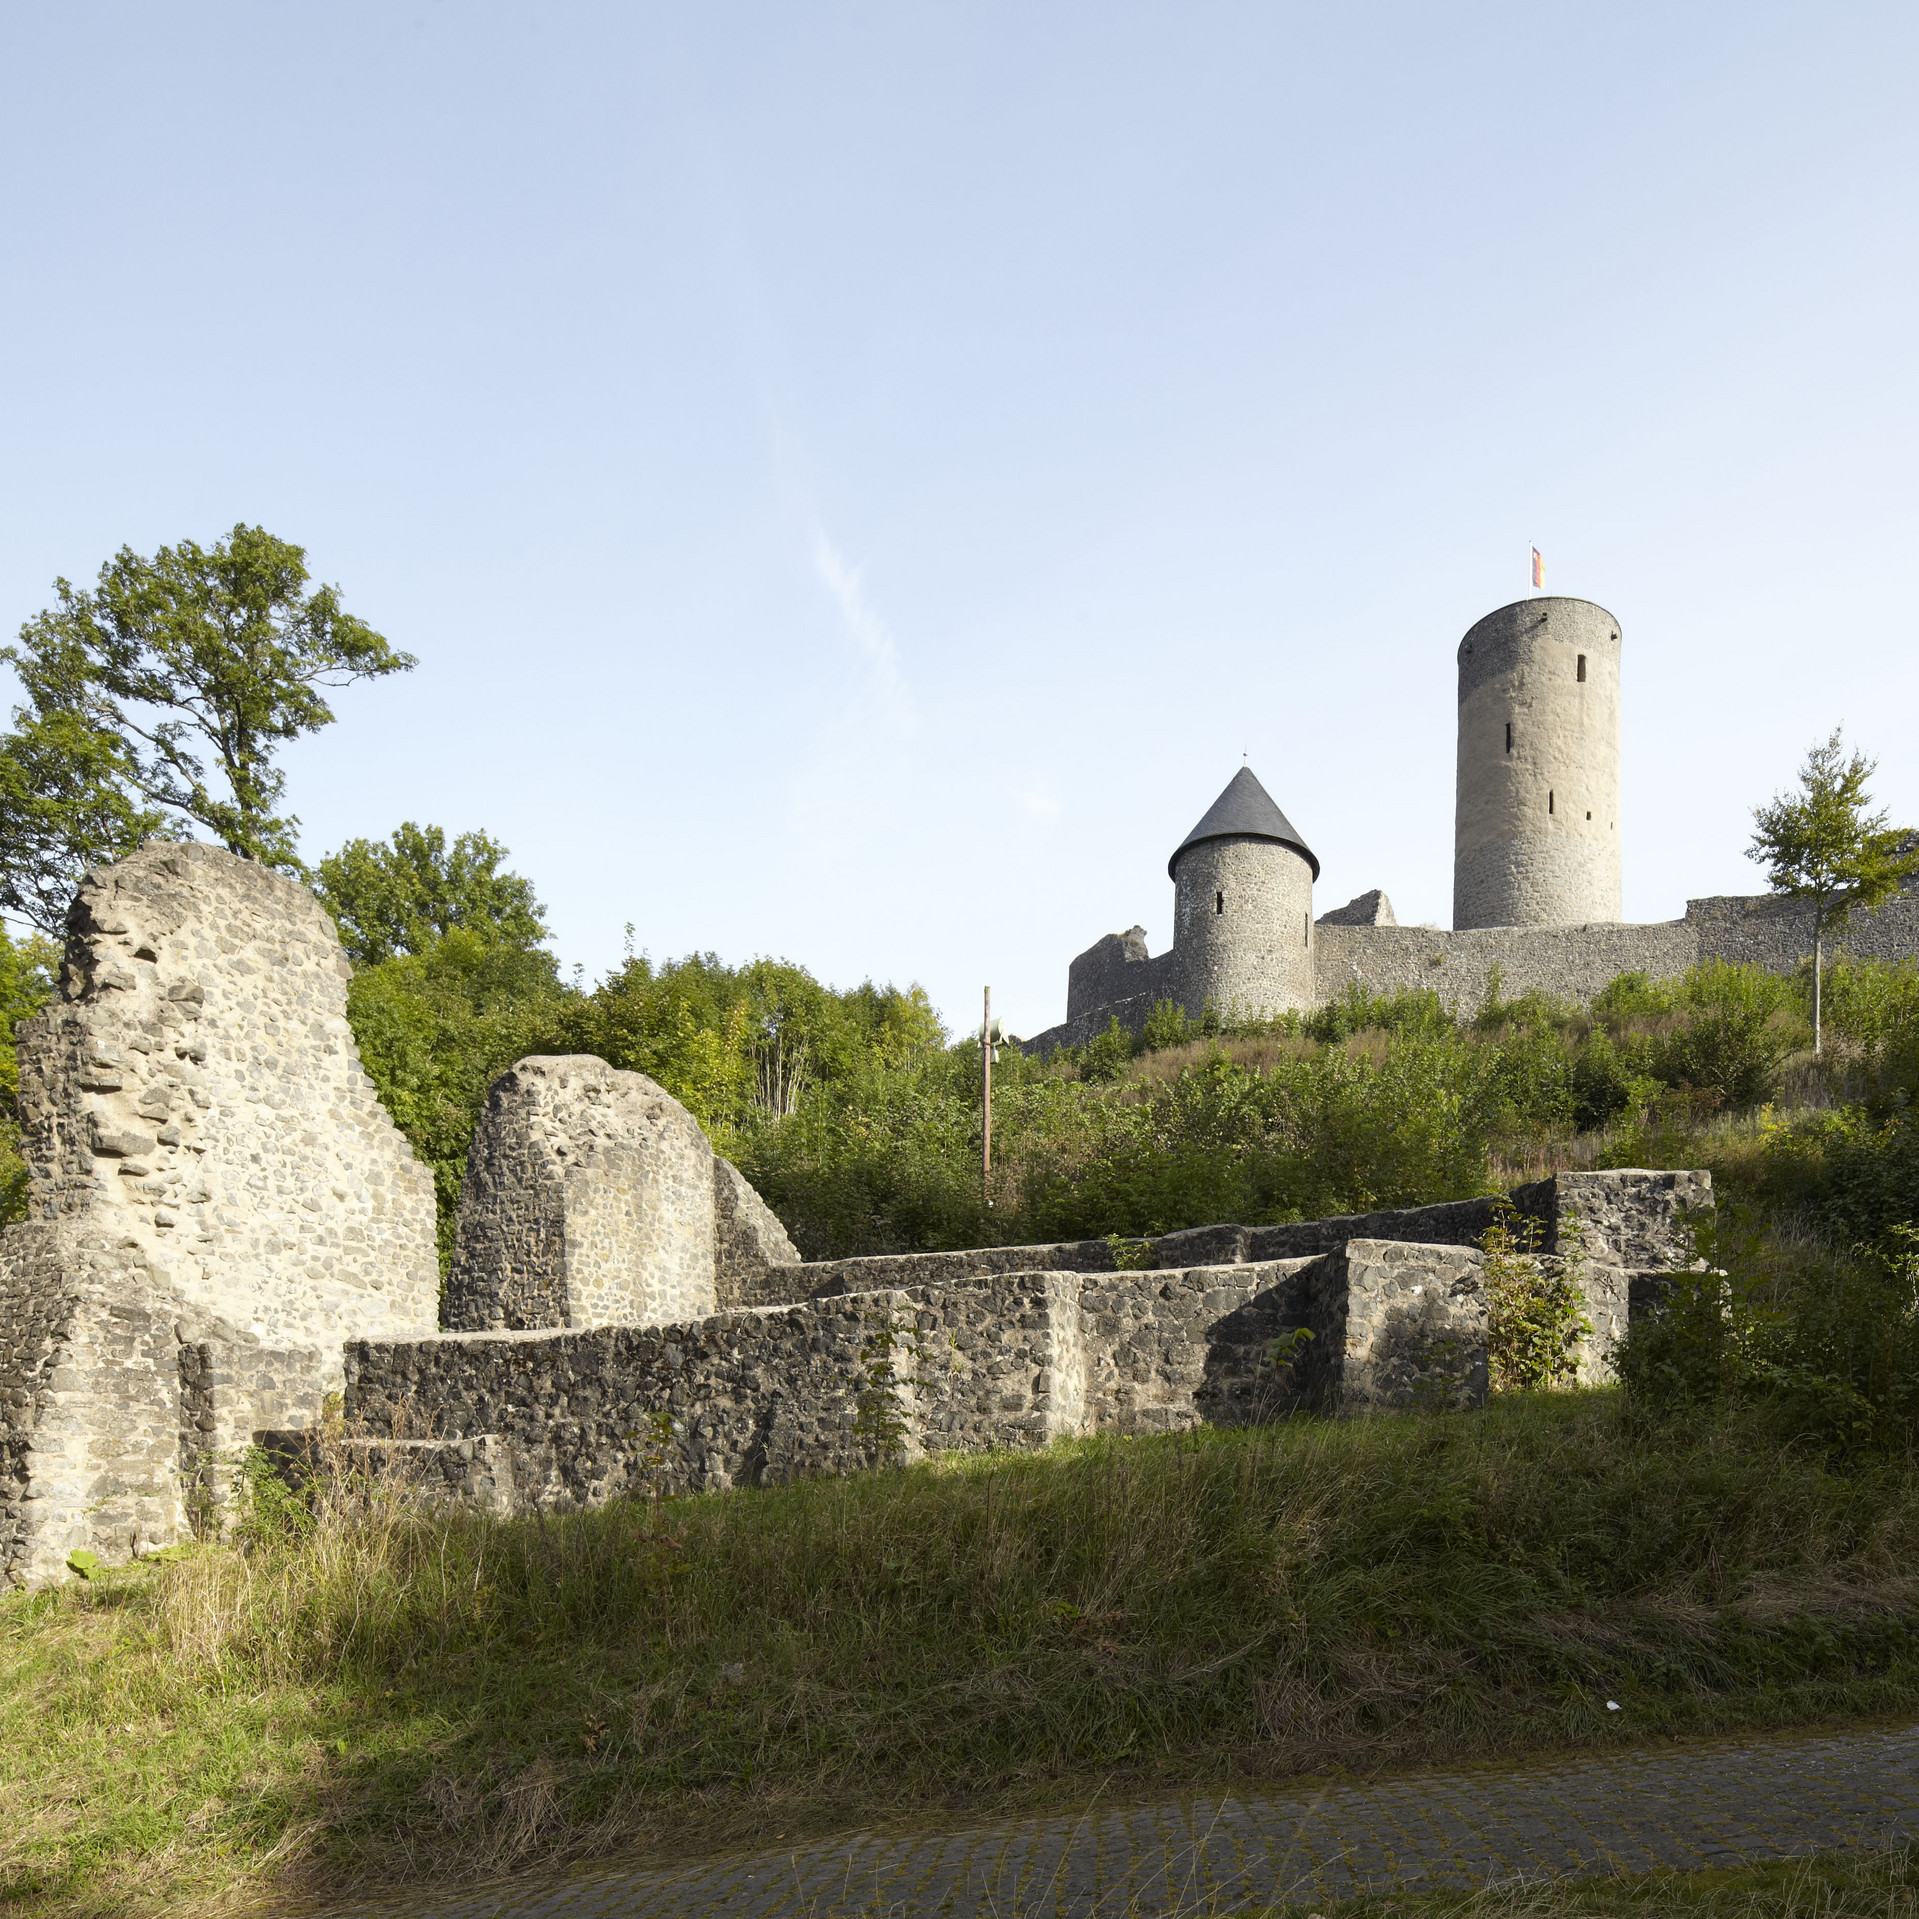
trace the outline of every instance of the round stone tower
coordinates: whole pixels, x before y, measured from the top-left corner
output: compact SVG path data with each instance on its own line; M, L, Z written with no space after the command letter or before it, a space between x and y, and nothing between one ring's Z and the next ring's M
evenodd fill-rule
M1189 1016L1199 1016L1209 1002L1221 1015L1263 1017L1314 1003L1312 888L1320 864L1248 767L1243 766L1173 855L1168 867L1176 889L1172 979L1178 1000Z
M1576 598L1537 597L1502 608L1475 624L1460 643L1453 924L1457 929L1617 922L1621 913L1619 624L1605 609Z

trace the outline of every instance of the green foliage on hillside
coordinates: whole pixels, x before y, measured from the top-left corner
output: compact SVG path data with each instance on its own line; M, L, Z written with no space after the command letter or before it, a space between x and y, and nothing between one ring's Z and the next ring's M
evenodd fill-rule
M18 1069L15 1042L15 1023L41 1010L54 994L60 952L51 940L36 935L15 941L0 924L0 1224L12 1224L27 1218L27 1171L20 1154L20 1132L16 1108Z

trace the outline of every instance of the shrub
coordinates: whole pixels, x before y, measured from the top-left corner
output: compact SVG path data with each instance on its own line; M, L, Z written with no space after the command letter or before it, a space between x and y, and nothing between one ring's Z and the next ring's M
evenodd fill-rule
M1559 1234L1566 1250L1557 1259L1542 1261L1537 1252L1537 1223L1502 1200L1494 1207L1494 1221L1481 1240L1486 1257L1482 1268L1489 1309L1487 1341L1490 1387L1495 1391L1514 1391L1570 1385L1577 1377L1579 1348L1594 1330L1584 1311L1581 1278L1584 1262L1580 1223L1569 1217Z
M1698 1227L1706 1270L1677 1275L1659 1314L1635 1318L1616 1357L1628 1392L1655 1412L1734 1401L1761 1403L1786 1436L1805 1435L1841 1451L1904 1451L1919 1434L1919 1236L1909 1224L1890 1227L1882 1244L1837 1256L1817 1239L1778 1231L1751 1206L1736 1206Z
M1799 1006L1799 990L1793 981L1754 966L1712 960L1690 970L1678 983L1671 1000L1677 1023L1653 1051L1656 1075L1670 1086L1695 1089L1724 1107L1742 1111L1758 1104L1772 1092L1781 1062L1810 1041L1809 1029Z

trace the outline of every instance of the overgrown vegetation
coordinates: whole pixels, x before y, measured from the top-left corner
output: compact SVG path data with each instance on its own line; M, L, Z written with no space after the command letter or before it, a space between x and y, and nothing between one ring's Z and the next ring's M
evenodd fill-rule
M1907 1459L1846 1463L1780 1440L1737 1406L1647 1418L1618 1393L1536 1393L1496 1401L1489 1410L1063 1445L1045 1454L942 1462L759 1491L518 1521L426 1515L400 1486L322 1480L304 1507L274 1495L230 1545L0 1606L0 1775L6 1896L81 1911L135 1911L265 1871L289 1891L492 1875L528 1860L801 1836L847 1823L1119 1798L1177 1785L1801 1723L1828 1714L1908 1710L1919 1697L1919 1478Z

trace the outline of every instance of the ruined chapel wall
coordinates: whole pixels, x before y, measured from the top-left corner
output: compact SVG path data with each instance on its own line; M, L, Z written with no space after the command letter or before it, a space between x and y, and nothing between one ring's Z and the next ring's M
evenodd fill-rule
M424 1331L436 1324L438 1284L431 1180L383 1109L360 1063L346 1018L348 967L327 914L307 890L266 868L206 845L153 842L119 864L89 872L72 909L59 1001L20 1028L21 1108L35 1219L83 1221L126 1238L151 1266L156 1289L270 1341L307 1345L335 1356L349 1334Z

